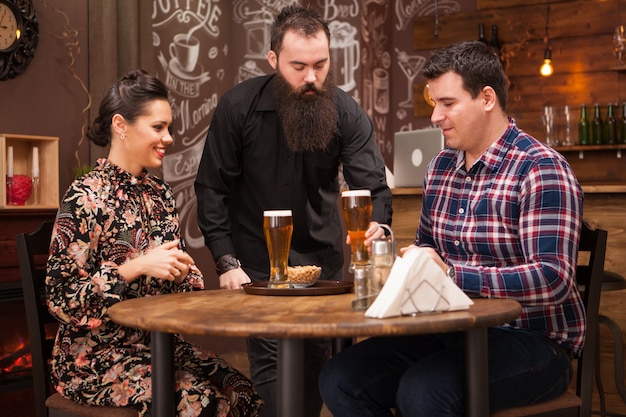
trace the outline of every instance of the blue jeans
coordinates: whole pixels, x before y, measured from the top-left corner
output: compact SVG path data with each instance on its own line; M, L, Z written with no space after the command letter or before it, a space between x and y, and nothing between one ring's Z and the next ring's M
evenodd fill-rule
M466 401L464 333L378 338L371 338L348 348L330 359L324 366L320 375L319 386L322 398L334 417L392 416L390 408L397 408L404 417L464 416ZM544 337L528 331L497 327L488 329L488 352L490 407L492 411L513 406L526 405L554 398L566 391L572 376L572 367L570 358L556 343Z

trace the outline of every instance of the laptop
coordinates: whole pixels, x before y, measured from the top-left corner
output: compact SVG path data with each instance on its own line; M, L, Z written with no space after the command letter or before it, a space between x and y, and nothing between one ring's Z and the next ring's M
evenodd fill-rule
M394 183L394 187L422 187L427 166L432 159L444 148L444 139L440 128L427 128L418 130L406 131L402 131L394 133L394 168L393 173Z

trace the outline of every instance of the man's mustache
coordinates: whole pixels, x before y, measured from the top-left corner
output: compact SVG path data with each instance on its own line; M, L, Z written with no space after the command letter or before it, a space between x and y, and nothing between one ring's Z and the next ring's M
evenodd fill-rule
M309 92L319 93L319 91L315 85L316 84L310 83L305 85L300 88L300 93L303 94Z

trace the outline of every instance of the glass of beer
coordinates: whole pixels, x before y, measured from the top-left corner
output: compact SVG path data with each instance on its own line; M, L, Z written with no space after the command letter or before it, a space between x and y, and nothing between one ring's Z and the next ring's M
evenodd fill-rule
M269 255L270 267L270 277L268 287L273 288L290 288L287 270L290 247L293 230L292 210L271 210L269 211L264 211L264 219L263 228Z
M370 261L368 251L365 245L365 234L371 221L372 209L371 192L368 190L352 190L342 192L342 203L343 213L351 245L351 259L350 270L352 271L356 268L370 266Z

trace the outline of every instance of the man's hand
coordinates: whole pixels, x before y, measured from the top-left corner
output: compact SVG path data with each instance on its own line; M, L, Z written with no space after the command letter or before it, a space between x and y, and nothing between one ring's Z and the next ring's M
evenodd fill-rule
M242 288L242 284L251 282L251 280L241 267L232 269L220 275L219 277L220 289L237 289Z
M410 251L419 250L424 251L428 254L430 258L432 258L443 271L447 273L448 269L450 266L444 262L440 255L432 248L428 247L419 247L415 245L409 245L409 246L401 248L400 251L402 255Z
M370 222L367 230L365 234L366 239L364 243L368 250L371 250L372 241L378 239L385 237L385 232L378 222ZM346 238L346 244L349 245L351 244L349 233Z

